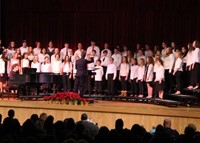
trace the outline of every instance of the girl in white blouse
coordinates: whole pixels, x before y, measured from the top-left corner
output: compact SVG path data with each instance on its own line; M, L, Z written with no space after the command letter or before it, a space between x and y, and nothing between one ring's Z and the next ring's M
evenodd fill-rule
M175 76L176 80L176 88L177 90L175 94L180 94L181 92L182 85L181 82L181 77L183 70L182 68L183 64L182 55L181 51L177 51L175 55L176 55L176 59L174 69L173 75Z
M163 63L161 59L157 59L155 65L156 63L155 77L155 81L154 79L155 83L155 93L158 93L159 97L159 98L163 99L164 91L164 78L165 70L162 63Z
M192 60L194 48L192 45L192 43L189 43L188 46L188 52L186 56L186 65L187 75L189 79L189 86L187 87L188 89L192 88Z
M148 94L147 98L152 98L153 92L153 77L154 67L153 63L154 61L152 57L147 57L146 62L147 62L145 72L145 78L147 86L147 90Z
M51 63L52 71L53 74L58 74L58 75L62 73L62 64L60 60L60 55L58 54L55 55L55 60Z
M50 61L49 56L46 56L44 59L44 61L41 65L41 72L44 73L51 73L52 69L51 71L51 65Z
M145 69L145 61L142 57L139 61L138 74L137 83L138 81L139 89L139 96L137 96L142 98L144 95L144 83Z
M3 86L3 82L5 82L3 76L4 78L5 70L5 63L3 59L2 60L2 55L0 55L0 92L2 92Z
M41 65L38 60L38 56L36 54L33 59L33 62L31 64L31 68L35 68L37 73L41 72L40 71Z
M129 73L129 65L127 61L127 57L124 56L122 59L122 62L120 66L119 77L119 81L121 81L121 95L119 96L127 96L127 84Z
M138 76L138 70L137 59L136 58L132 58L131 61L132 66L131 64L130 74L131 88L131 95L129 96L137 96L138 94L138 85L136 81Z
M70 60L69 56L67 56L69 55L65 56L63 66L62 70L63 68L63 73L64 77L63 75L63 81L64 91L70 91L71 90L71 86L72 72L73 68L72 63Z
M21 71L23 75L23 68L30 68L30 66L28 58L28 54L25 52L23 55L23 59L21 61Z
M193 47L195 48L193 52L192 61L192 86L191 84L190 89L195 89L199 88L200 76L199 72L200 74L200 51L199 47L200 49L200 45L199 41L194 41L193 43Z

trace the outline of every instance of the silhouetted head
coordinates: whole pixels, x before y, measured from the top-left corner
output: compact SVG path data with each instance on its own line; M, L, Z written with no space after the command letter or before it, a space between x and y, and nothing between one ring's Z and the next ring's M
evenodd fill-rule
M167 128L171 128L171 120L169 119L165 119L163 123L163 126Z
M115 123L115 129L123 129L124 124L122 119L117 119Z
M81 116L81 120L87 120L88 119L88 115L85 113L84 112Z
M15 111L11 109L8 111L8 117L13 118L14 118L15 114Z

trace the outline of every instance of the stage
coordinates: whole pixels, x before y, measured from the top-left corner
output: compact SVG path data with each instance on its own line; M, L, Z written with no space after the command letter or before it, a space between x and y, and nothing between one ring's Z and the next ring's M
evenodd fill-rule
M75 122L79 120L82 113L87 113L92 121L96 122L100 126L106 126L110 128L114 128L114 121L119 118L123 118L125 127L130 129L133 124L137 123L142 125L149 131L152 127L162 123L165 118L170 118L172 121L172 128L177 129L180 133L184 133L184 127L190 123L196 124L197 128L200 129L200 108L176 107L168 107L156 105L141 103L134 103L111 101L107 101L95 100L94 104L84 105L71 105L59 104L53 103L55 104L50 104L44 101L24 101L13 99L8 99L10 100L4 98L0 100L0 112L4 119L7 115L7 111L10 109L14 109L16 113L16 118L18 118L21 124L34 113L38 114L44 112L55 117L55 121L60 120L71 117L75 119Z

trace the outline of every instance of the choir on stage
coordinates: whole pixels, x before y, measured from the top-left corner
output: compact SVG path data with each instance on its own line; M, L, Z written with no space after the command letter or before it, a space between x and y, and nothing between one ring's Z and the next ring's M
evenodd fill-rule
M131 96L144 98L151 98L155 97L159 98L163 98L164 94L167 93L181 94L183 88L194 89L198 89L200 85L200 44L198 40L185 46L179 47L173 42L170 43L162 42L161 47L157 46L151 47L147 44L143 47L139 44L134 47L130 47L128 48L125 46L121 48L118 46L110 48L108 43L105 43L101 50L93 40L88 48L83 48L82 43L78 43L76 48L70 48L69 43L64 43L64 47L60 49L59 48L55 48L51 40L46 48L42 47L40 42L35 42L35 48L28 46L27 41L23 39L21 47L16 47L14 41L10 42L7 47L2 46L2 42L0 39L0 92L4 92L4 87L9 85L8 81L14 76L13 72L17 70L19 74L26 74L24 68L35 68L37 73L51 73L57 75L66 75L62 82L62 90L67 91L72 91L79 92L75 84L77 77L77 63L82 57L84 51L85 55L84 59L92 59L92 61L87 63L87 69L94 74L86 74L87 77L82 86L86 86L90 83L90 89L84 87L84 93L91 89L92 93L96 95L106 94L112 96L118 95L121 96ZM43 85L43 87L48 87L48 85Z

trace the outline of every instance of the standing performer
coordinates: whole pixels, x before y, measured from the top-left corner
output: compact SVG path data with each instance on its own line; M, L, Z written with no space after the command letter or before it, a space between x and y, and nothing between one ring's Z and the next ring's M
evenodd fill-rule
M186 88L191 89L193 87L192 84L192 68L193 60L192 62L194 47L193 48L192 43L189 43L188 46L188 52L186 57L186 61L187 75L189 78L189 86Z
M147 86L147 90L148 94L147 98L152 98L153 92L153 77L154 67L153 63L154 61L152 57L147 57L147 62L146 60L147 63L145 71L145 78Z
M108 95L109 95L113 96L114 94L114 82L116 78L117 74L117 69L114 63L113 64L114 61L115 60L111 57L109 61L110 63L107 68L106 75L107 84L108 88Z
M158 93L159 97L159 98L163 99L164 91L164 74L165 70L163 66L162 61L161 59L157 59L156 62L156 66L157 64L156 68L157 67L155 71L155 92Z
M5 68L5 63L3 59L2 58L2 53L0 56L0 67L1 65L0 70L0 92L4 91L3 90L3 83L5 82L4 78L5 70L6 66Z
M165 71L165 80L166 84L164 85L166 85L165 90L166 92L170 93L174 92L174 78L172 74L173 72L173 68L175 60L174 54L172 53L172 49L171 47L167 47L166 50L166 56L163 58Z
M176 80L176 90L177 90L175 94L180 94L181 92L182 85L181 78L183 70L182 66L183 66L182 54L181 51L177 51L176 54L176 62L175 63L173 75L175 76Z
M31 64L31 68L36 68L36 72L39 73L40 71L41 65L38 60L38 56L36 55L35 55L32 63Z
M127 96L127 84L129 73L129 65L127 61L127 57L124 56L122 59L122 62L120 66L119 79L121 82L121 95L119 96Z
M136 96L134 97L138 96L138 83L137 85L138 70L137 59L136 58L132 58L131 61L131 65L132 63L131 68L130 74L131 86L131 95L129 96Z
M145 74L144 76L145 72L145 61L142 57L139 61L138 74L137 83L138 81L139 87L139 96L137 97L143 97L144 95L144 78Z
M63 75L63 81L64 91L70 91L71 90L71 86L72 72L73 68L72 65L72 61L71 63L70 59L68 55L66 56L65 57L63 65L63 73L64 77Z
M103 67L101 65L101 60L97 60L96 63L96 67L95 68L97 69L93 72L97 73L95 75L95 94L98 95L96 94L101 94L102 92L102 78L104 74Z
M199 88L200 77L199 72L200 74L200 51L199 47L200 47L199 41L194 41L193 43L193 47L195 48L193 52L192 61L192 85L188 88L192 89L196 89Z

